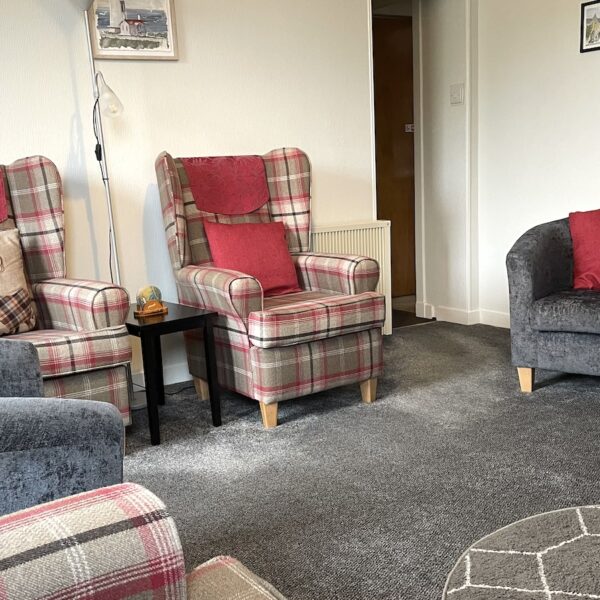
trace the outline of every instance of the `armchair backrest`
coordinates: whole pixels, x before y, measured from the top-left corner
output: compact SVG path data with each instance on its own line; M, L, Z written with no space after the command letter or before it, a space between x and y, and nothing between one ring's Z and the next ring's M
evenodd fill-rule
M0 185L4 185L8 199L8 219L0 224L0 230L17 228L20 234L25 264L30 284L53 278L65 277L63 195L61 178L55 165L47 158L40 156L34 156L18 160L7 166L0 165Z
M270 197L266 203L253 212L237 215L229 215L205 212L198 209L190 188L188 177L182 161L163 151L156 160L156 170L165 228L172 266L175 271L191 264L210 266L212 259L204 229L204 218L224 223L283 221L290 252L309 251L310 235L310 163L305 153L296 148L281 148L262 156Z

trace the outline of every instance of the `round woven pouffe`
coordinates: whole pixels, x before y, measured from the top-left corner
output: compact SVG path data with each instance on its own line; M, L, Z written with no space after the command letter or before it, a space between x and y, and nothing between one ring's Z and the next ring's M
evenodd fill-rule
M443 600L553 600L600 599L600 505L560 510L536 515L514 523L485 537L473 545L465 552L449 575L443 595Z

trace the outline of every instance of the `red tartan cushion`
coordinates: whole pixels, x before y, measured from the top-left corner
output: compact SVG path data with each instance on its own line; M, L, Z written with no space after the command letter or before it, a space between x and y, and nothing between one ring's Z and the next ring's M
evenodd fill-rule
M574 289L600 290L600 209L586 212L577 212L569 214L569 224L573 242L574 262Z
M214 265L218 268L235 270L255 277L260 283L266 296L273 296L301 291L292 259L287 244L284 225L280 222L225 224L205 220L204 225Z

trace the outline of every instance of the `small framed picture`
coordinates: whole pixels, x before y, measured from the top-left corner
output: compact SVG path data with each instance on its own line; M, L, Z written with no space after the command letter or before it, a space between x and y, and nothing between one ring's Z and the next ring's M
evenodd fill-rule
M600 50L600 0L583 3L581 7L581 39L580 52L586 52Z
M99 59L155 60L178 60L174 0L94 0L88 11L90 33L94 58Z

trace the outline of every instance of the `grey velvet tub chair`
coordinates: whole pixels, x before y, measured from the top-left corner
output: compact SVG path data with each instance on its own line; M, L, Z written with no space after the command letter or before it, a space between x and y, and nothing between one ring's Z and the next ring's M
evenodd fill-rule
M568 218L539 225L529 230L513 245L506 258L510 295L512 363L517 368L522 392L533 392L535 368L548 370L600 376L600 292L573 289L573 248Z
M49 398L43 397L43 385L37 351L31 343L0 340L0 516L74 494L120 483L123 476L123 456L124 426L119 411L114 406L103 402Z

